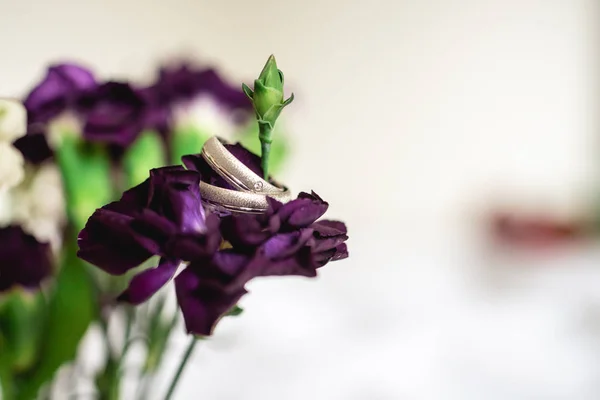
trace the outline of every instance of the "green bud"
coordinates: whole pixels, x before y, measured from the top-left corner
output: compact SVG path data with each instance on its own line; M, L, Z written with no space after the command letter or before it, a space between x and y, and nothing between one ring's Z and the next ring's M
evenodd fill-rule
M269 162L272 139L272 132L275 125L276 121L284 107L290 104L294 98L293 94L286 100L284 100L283 92L284 76L281 70L277 68L275 58L272 54L268 60L258 78L254 82L254 90L250 89L247 85L243 84L242 88L247 97L252 101L256 113L259 130L259 137L261 145L261 165L263 169L265 179L268 179L269 173Z
M293 93L288 100L284 100L283 86L284 84L284 76L281 70L278 69L275 58L272 54L258 77L254 82L254 90L250 89L247 85L243 84L244 93L251 99L260 124L268 124L271 130L272 129L282 109L287 105L293 101Z

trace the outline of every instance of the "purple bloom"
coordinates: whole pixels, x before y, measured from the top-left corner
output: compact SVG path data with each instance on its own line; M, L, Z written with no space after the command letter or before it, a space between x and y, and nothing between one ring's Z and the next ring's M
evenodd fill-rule
M97 84L93 74L88 69L76 64L67 63L49 66L47 73L43 80L29 93L24 101L24 104L28 112L28 124L41 123L46 123L60 114L68 108L73 106L81 94L95 88Z
M149 105L144 97L127 83L119 82L106 82L78 99L77 107L83 118L84 122L83 133L85 138L91 141L114 144L120 147L126 147L133 143L141 131L149 125Z
M188 332L200 335L210 335L219 319L236 304L243 295L247 293L244 287L245 283L254 276L253 270L260 266L259 262L246 255L229 250L218 251L210 260L192 262L186 269L179 274L175 280L177 299L183 315Z
M171 104L183 101L188 101L200 95L209 95L216 99L221 105L231 110L241 109L244 110L251 110L252 106L244 94L240 87L231 86L222 79L214 69L197 69L187 64L183 64L178 66L169 68L162 68L159 72L159 76L155 86L155 90L163 101Z
M165 135L168 131L173 119L172 111L175 106L188 104L200 96L208 96L214 99L224 109L229 111L237 123L244 123L251 114L252 105L245 96L240 88L232 86L223 80L214 69L199 69L185 63L177 66L160 68L158 80L152 85L139 91L149 105L148 119L152 125ZM245 111L236 115L235 111Z
M0 293L15 286L21 286L27 288L37 288L45 278L51 275L52 271L51 251L48 243L40 243L33 236L26 233L18 226L9 226L4 228L0 228Z
M136 275L119 299L135 304L145 301L174 277L181 263L188 263L175 279L176 295L189 333L209 336L218 322L247 292L244 285L256 277L292 275L314 277L319 269L329 262L348 257L346 242L348 238L345 224L339 221L321 220L329 205L315 193L301 193L298 198L285 204L269 198L269 209L263 214L231 214L220 217L204 211L199 190L200 174L207 182L224 184L198 156L185 156L183 160L188 169L173 166L152 170L150 179L125 193L121 199L96 211L89 220L79 239L79 256L112 274L122 274L154 255L162 257L159 264ZM231 152L255 172L260 173L260 159L239 145L228 146Z
M314 193L300 193L297 199L284 204L269 198L269 209L263 214L258 215L236 214L224 217L222 223L222 231L224 239L230 242L233 247L249 253L259 252L267 261L260 275L291 275L316 276L316 270L330 261L339 260L348 256L345 242L348 238L345 224L338 221L323 220L317 221L327 210L328 204Z
M149 179L124 193L120 200L109 204L97 210L90 218L78 238L79 251L78 256L111 274L120 275L139 265L155 255L164 257L158 267L141 273L132 280L130 289L120 297L135 303L143 301L170 279L174 274L181 255L191 246L196 254L212 255L218 248L221 239L218 230L218 221L214 215L206 218L202 208L199 189L199 175L180 166L158 168L151 170Z

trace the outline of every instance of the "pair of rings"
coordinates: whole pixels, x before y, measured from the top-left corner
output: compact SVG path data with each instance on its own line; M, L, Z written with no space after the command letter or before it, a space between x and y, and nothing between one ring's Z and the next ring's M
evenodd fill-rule
M205 183L200 181L200 190L203 200L211 206L233 212L242 213L261 213L267 210L268 206L267 197L271 197L283 203L291 199L291 192L285 187L270 183L256 174L228 151L223 144L217 137L213 136L206 141L202 149L201 155L210 167L236 190L227 189Z

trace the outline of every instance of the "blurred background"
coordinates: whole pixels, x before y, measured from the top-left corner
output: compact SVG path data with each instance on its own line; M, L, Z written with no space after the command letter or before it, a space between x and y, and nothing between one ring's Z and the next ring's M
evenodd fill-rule
M280 178L295 190L314 190L330 203L329 217L346 220L350 230L350 258L325 268L317 282L296 278L272 278L251 284L243 317L222 321L213 339L202 343L184 376L176 399L380 400L387 399L599 399L600 390L600 250L594 234L576 235L578 224L593 225L600 207L599 50L600 4L590 0L405 0L205 1L196 0L12 1L1 1L0 48L4 49L0 72L0 95L20 97L41 77L47 64L68 59L92 65L101 77L140 77L153 72L157 63L184 55L218 67L234 82L250 81L259 71L268 55L274 53L297 100L286 112L292 151ZM165 360L164 388L186 343L182 334ZM533 221L533 233L505 221L518 215L550 221L549 226ZM92 332L83 349L93 355L95 338Z

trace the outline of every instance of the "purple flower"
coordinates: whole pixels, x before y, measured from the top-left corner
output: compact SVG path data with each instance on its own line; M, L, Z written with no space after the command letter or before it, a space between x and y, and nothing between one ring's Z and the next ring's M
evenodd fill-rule
M261 264L247 255L237 253L231 250L220 250L209 260L197 261L193 262L175 278L175 285L178 302L182 312L188 332L199 335L210 335L219 319L236 304L243 295L247 293L244 287L245 283L256 275L254 271Z
M327 210L329 204L314 193L300 193L297 199L284 204L269 198L269 209L262 215L234 214L224 217L222 223L223 236L233 247L249 253L258 253L267 261L260 275L291 275L316 276L316 270L329 262L345 258L349 255L345 243L348 238L345 224L338 221L323 220L317 221Z
M160 70L158 79L155 85L155 90L163 101L172 104L178 102L191 100L200 95L208 95L214 98L223 106L231 110L241 109L244 110L251 110L252 106L244 94L240 87L231 86L222 79L214 69L197 69L185 63L184 64L169 68L165 67Z
M124 193L121 199L98 210L93 214L79 238L79 256L112 274L122 274L154 255L162 257L157 266L138 273L118 299L135 304L142 303L173 278L182 263L188 263L175 279L175 290L188 332L199 335L211 335L217 323L247 292L245 284L256 277L294 275L312 277L317 276L317 270L329 262L348 257L346 242L348 238L345 223L320 219L328 209L328 203L315 194L301 193L298 198L285 204L269 198L269 209L263 214L231 214L220 217L204 211L199 190L200 176L212 183L220 183L214 173L198 156L185 156L183 160L188 169L173 166L152 170L150 180ZM260 159L239 145L228 146L234 155L256 172L260 172Z
M202 96L208 96L216 101L220 107L229 112L236 123L244 123L251 114L252 105L245 96L240 88L230 85L222 79L214 69L199 69L186 63L176 66L160 68L157 80L154 84L141 90L141 94L149 104L149 114L148 118L159 131L166 134L173 121L173 108L182 105L187 105ZM239 114L234 111L245 111Z
M21 286L27 288L35 288L39 287L43 280L52 274L52 270L51 251L48 243L40 243L33 236L26 233L18 226L9 226L4 228L0 228L0 293L15 286Z
M221 240L218 228L218 220L214 215L206 218L202 208L199 187L199 175L180 166L173 166L154 169L150 171L150 178L143 183L125 192L120 200L109 204L97 210L89 219L85 227L80 233L78 240L79 249L78 256L111 274L120 275L138 266L153 256L157 255L162 257L159 267L141 272L131 281L129 289L120 298L138 304L146 299L172 277L181 258L191 247L195 254L211 255L217 250Z
M68 108L73 106L81 94L95 88L97 85L96 81L91 71L79 65L70 63L64 63L50 66L43 80L29 93L24 101L24 104L28 112L28 124L46 123L60 114Z
M149 125L149 105L144 97L127 83L119 82L106 82L78 99L77 107L83 118L84 122L83 133L85 138L94 142L102 142L116 145L120 147L126 147L133 143L141 131Z

